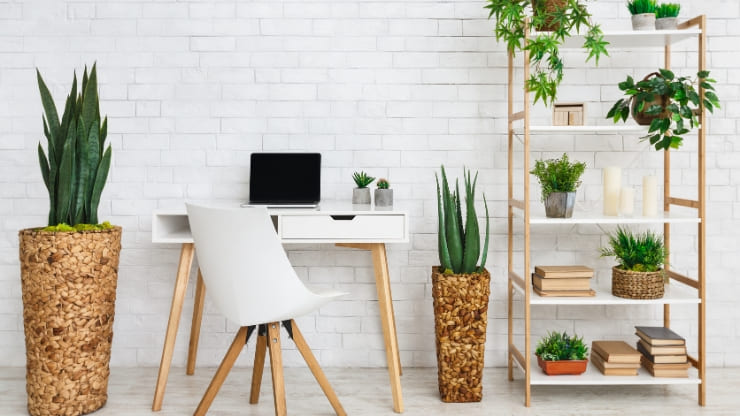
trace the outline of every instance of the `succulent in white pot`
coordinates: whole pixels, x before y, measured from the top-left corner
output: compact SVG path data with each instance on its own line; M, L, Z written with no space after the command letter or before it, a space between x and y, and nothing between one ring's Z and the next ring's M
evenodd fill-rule
M354 182L357 186L353 190L352 204L371 204L371 199L370 190L368 187L375 179L363 171L358 172L354 172L353 177Z

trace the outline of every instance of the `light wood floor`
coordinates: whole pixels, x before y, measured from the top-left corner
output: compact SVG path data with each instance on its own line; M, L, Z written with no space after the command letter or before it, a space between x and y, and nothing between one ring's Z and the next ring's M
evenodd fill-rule
M505 381L505 369L487 368L485 372L483 402L470 404L447 404L440 402L436 385L436 369L404 369L402 380L406 415L465 415L621 415L740 415L740 369L709 369L708 405L703 408L696 405L696 386L590 387L533 387L532 407L528 409L522 406L522 381ZM383 369L327 368L325 372L349 415L393 415L387 372ZM112 369L109 388L109 400L106 406L93 415L156 415L150 409L157 371L153 368L121 369ZM251 369L235 367L214 402L209 415L274 415L269 371L265 371L259 405L248 405L248 397ZM197 405L215 369L198 367L194 376L186 376L183 368L172 368L162 410L158 415L190 415ZM288 413L294 415L332 415L331 407L307 368L285 368ZM0 412L3 416L26 415L24 368L0 368Z

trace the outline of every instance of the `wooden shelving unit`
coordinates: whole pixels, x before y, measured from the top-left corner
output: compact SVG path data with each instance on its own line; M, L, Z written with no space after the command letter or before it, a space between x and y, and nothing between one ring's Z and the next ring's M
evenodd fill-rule
M510 52L508 62L508 302L508 378L513 381L515 366L522 370L525 381L524 404L531 406L531 385L634 385L657 384L698 384L698 403L703 406L706 402L706 324L706 207L705 161L706 133L704 128L698 129L698 196L696 200L671 197L671 151L664 151L664 212L657 217L609 217L593 212L575 212L572 219L547 219L541 207L532 208L530 201L530 145L533 134L590 134L597 135L618 134L639 136L646 131L646 127L633 125L587 126L530 126L530 95L522 85L517 88L523 93L523 110L517 111L514 107L514 59ZM530 250L532 226L543 224L662 224L664 228L665 243L670 252L671 223L697 223L698 254L698 274L695 279L666 268L671 284L667 285L665 298L656 300L631 300L611 296L609 288L596 288L597 296L590 298L544 298L533 293L528 277L533 269ZM539 305L663 305L663 320L666 327L670 326L670 305L675 304L696 304L698 317L698 355L688 357L692 365L689 378L654 378L642 368L638 377L624 377L604 376L591 366L582 376L546 376L539 371L533 352L531 335L531 307ZM671 68L671 45L679 41L693 38L698 40L698 70L706 70L706 17L701 15L679 24L678 30L641 32L627 31L605 33L605 40L610 42L609 50L659 47L664 50L664 68ZM521 200L514 198L514 136L521 140L523 147L523 196ZM523 297L524 345L521 349L515 345L513 336L514 296ZM522 274L514 270L514 220L523 221L524 269ZM566 41L564 48L578 48L584 43L581 36L573 36ZM530 55L525 50L523 64L524 80L529 78ZM673 206L689 207L695 215L677 214L670 211ZM700 120L705 121L705 111L702 106ZM703 102L704 91L700 88L699 92Z

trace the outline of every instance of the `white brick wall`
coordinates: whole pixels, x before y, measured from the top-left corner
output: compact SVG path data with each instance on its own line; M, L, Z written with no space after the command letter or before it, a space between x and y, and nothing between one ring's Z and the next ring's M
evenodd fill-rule
M114 148L114 162L99 215L124 227L112 364L120 366L156 366L159 361L179 249L175 246L155 246L150 243L150 212L156 208L178 206L185 200L242 200L247 197L249 152L264 150L315 150L324 154L323 198L350 199L352 170L361 169L389 178L396 191L396 205L412 213L412 242L388 248L403 364L428 367L435 363L428 267L436 263L433 171L443 162L457 175L463 165L480 171L480 182L493 210L490 268L494 276L486 364L505 366L506 332L505 305L506 55L491 35L492 26L480 0L359 2L355 0L237 1L122 1L0 0L0 350L0 366L24 366L22 311L17 253L17 230L45 224L47 200L36 162L35 145L43 138L34 68L39 67L59 104L67 93L73 69L98 61L103 113L109 116L109 136ZM709 66L718 82L723 108L710 118L708 151L708 359L712 366L740 366L734 346L740 341L740 311L735 305L740 286L733 270L739 268L737 231L740 224L740 150L733 140L740 125L737 41L740 37L740 3L727 0L684 0L682 16L709 15ZM324 366L383 366L385 362L370 260L365 254L326 246L306 245L290 249L291 261L309 285L347 290L352 295L300 320L303 330ZM662 62L657 51L612 54L599 71L583 64L580 53L566 53L569 67L560 98L588 102L588 121L606 123L602 116L619 93L614 85L628 73L645 74ZM533 157L554 156L564 151L598 169L615 162L624 165L628 181L637 186L644 174L659 173L661 158L633 137L558 137L536 139ZM580 332L588 339L613 336L630 337L634 323L658 322L658 308L593 308L551 307L534 309L534 333L559 328ZM598 280L607 283L610 261L597 259L594 247L604 241L598 227L539 227L533 243L535 264L565 259L599 266ZM218 363L234 330L209 304L206 311L199 359L204 366ZM684 148L673 155L676 188L690 198L695 192L695 146L689 138ZM588 5L605 28L625 29L630 26L623 0L599 0ZM674 230L674 268L690 272L694 264L680 259L696 252L692 226ZM600 197L600 171L590 170L578 198L587 205ZM673 308L674 325L687 335L697 334L693 308ZM695 63L696 46L694 42L674 48L673 65L678 68ZM183 366L189 325L181 325L174 362ZM536 108L535 119L549 119L548 109ZM300 361L296 353L285 356L289 365ZM521 340L522 324L516 323L517 339ZM183 315L188 319L193 307L187 304Z

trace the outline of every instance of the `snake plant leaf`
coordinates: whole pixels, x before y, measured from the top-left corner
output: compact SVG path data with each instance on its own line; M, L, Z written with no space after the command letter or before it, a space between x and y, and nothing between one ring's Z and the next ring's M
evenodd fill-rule
M474 273L480 253L480 234L478 222L474 204L474 192L469 170L466 175L464 171L464 177L466 197L466 235L464 248L462 273Z
M461 241L465 241L465 232L463 220L462 218L461 201L462 198L459 189L459 182L460 181L456 180L456 187L455 192L453 196L455 201L457 219L459 232L461 237Z
M93 128L89 129L89 136L85 134L84 126L84 122L81 118L78 122L78 130L76 156L76 168L77 172L76 179L76 200L74 204L75 209L74 224L78 224L82 222L85 214L85 201L89 186L90 170L88 148L88 143L94 140L97 145L97 129Z
M489 213L486 199L483 193L483 198L486 216L486 228L484 244L483 250L481 256L481 261L478 270L480 273L484 270L487 257L488 248L489 244Z
M98 223L97 214L98 207L102 191L106 181L111 161L111 154L112 152L110 144L106 150L102 158L97 172L91 197L91 201L90 222L94 224Z
M435 178L437 189L437 199L438 221L438 248L441 271L445 272L452 269L446 238L445 223L442 198L440 188L439 179L435 171Z
M103 149L104 143L107 137L107 118L106 116L103 120L102 125L100 128L99 139L99 155L102 155L102 151Z
M42 177L47 190L51 190L49 183L49 176L50 170L48 162L44 151L40 143L38 145L38 156L42 174Z
M60 126L57 110L52 98L50 92L37 68L37 80L44 110L52 142L56 143L59 134Z
M98 104L99 102L97 92L96 65L94 64L90 73L90 76L83 90L83 99L81 115L86 123L85 130L92 128L92 124L96 117L98 109Z
M62 159L59 170L59 185L57 189L57 215L58 223L63 222L69 222L68 219L72 197L72 191L74 167L75 149L75 141L74 136L68 138L64 145Z
M453 272L458 273L462 269L463 251L463 244L457 221L457 216L455 212L455 204L452 196L450 192L449 186L444 168L442 166L442 179L443 207L444 209L447 243Z
M86 150L89 168L88 171L88 178L86 192L86 197L84 203L84 208L88 214L92 212L92 198L88 197L94 192L94 185L95 183L94 178L96 178L102 152L100 150L99 137L95 134L99 131L96 124L94 124L89 133Z

